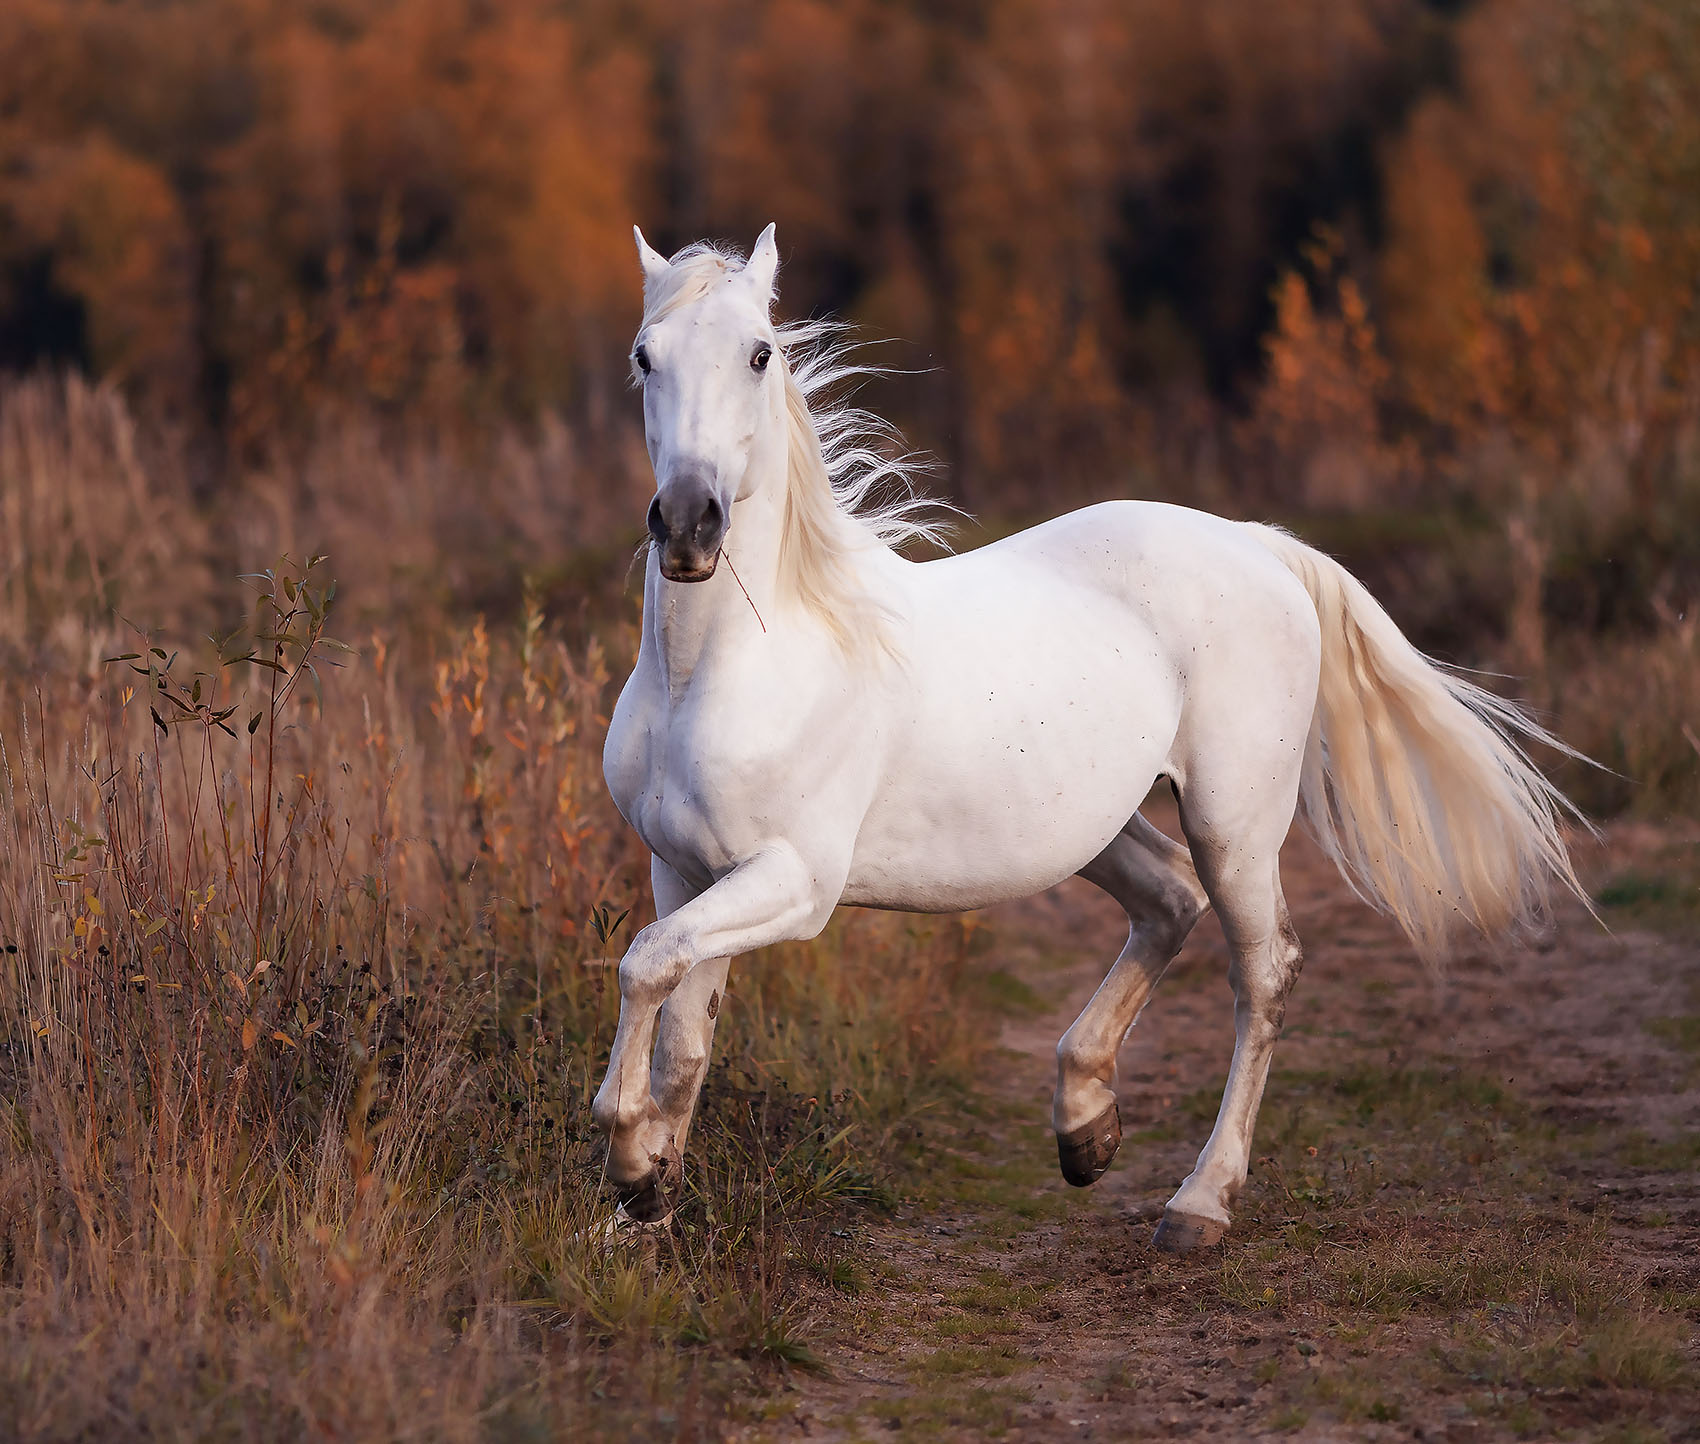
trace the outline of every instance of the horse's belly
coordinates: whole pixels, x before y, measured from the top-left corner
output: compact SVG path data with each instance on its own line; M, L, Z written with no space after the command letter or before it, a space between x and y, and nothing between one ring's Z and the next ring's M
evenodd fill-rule
M886 778L859 832L844 901L857 904L929 911L974 908L1041 891L1086 866L1133 816L1166 762L1179 717L1178 685L1154 654L1131 658L1127 646L1105 648L1109 661L1085 675L1059 658L1012 678L1007 657L995 683L958 677L953 707L899 731Z

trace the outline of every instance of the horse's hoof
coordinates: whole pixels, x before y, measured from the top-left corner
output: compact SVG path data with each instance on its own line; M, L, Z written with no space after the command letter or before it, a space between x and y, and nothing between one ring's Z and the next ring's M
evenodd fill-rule
M670 1141L664 1151L650 1154L651 1167L647 1173L633 1181L614 1184L614 1192L620 1207L620 1213L626 1222L647 1225L664 1223L672 1214L677 1186L682 1178L682 1160Z
M673 1203L667 1186L673 1170L667 1168L663 1165L651 1169L649 1173L632 1183L617 1185L615 1190L622 1214L633 1223L647 1225L661 1224L669 1218L673 1210Z
M1117 1104L1113 1100L1105 1111L1089 1124L1057 1136L1059 1160L1062 1175L1069 1184L1079 1187L1090 1186L1105 1173L1118 1150L1122 1133Z
M1183 1253L1213 1246L1221 1241L1229 1227L1228 1222L1166 1208L1152 1241L1154 1247L1162 1252Z
M609 1246L646 1238L666 1231L670 1228L673 1216L670 1210L654 1221L642 1222L632 1217L623 1205L618 1205L613 1213L600 1221L574 1233L571 1237L577 1243L589 1246Z
M672 1224L674 1214L670 1206L659 1217L642 1219L634 1217L626 1206L622 1205L617 1209L611 1224L614 1237L642 1237L666 1231Z

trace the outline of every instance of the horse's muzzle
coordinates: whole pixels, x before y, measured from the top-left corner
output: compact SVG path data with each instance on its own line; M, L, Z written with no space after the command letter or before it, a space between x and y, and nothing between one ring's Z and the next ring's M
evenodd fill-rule
M671 581L688 583L707 580L715 571L728 524L725 509L712 483L702 473L688 472L672 478L660 488L648 511L647 526L656 547L662 576Z

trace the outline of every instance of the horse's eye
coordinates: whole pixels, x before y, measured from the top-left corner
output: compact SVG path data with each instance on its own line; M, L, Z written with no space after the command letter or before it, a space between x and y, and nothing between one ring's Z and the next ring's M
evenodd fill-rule
M644 375L648 375L651 369L651 365L645 346L639 345L633 354L633 358L638 368Z
M764 343L757 346L750 362L751 368L758 374L764 373L767 368L772 356L772 348Z

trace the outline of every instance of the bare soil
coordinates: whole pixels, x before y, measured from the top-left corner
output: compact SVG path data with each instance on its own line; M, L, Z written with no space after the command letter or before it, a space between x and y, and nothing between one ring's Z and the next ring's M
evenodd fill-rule
M1700 914L1695 836L1628 827L1587 860L1610 932L1576 904L1533 946L1468 950L1437 980L1300 837L1283 857L1287 897L1307 955L1265 1101L1249 1185L1224 1244L1177 1260L1150 1247L1153 1224L1207 1137L1233 1042L1225 947L1212 918L1200 926L1121 1052L1119 1098L1126 1137L1113 1169L1089 1191L1063 1184L1047 1124L1056 1040L1104 974L1125 931L1117 906L1081 881L988 914L993 947L979 960L1012 1007L984 1090L930 1130L926 1192L855 1231L843 1279L816 1300L820 1369L794 1372L735 1427L744 1439L1006 1438L1011 1439L1700 1439Z

